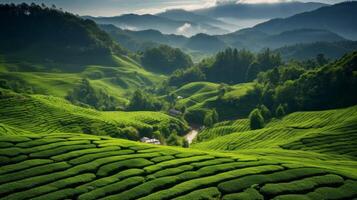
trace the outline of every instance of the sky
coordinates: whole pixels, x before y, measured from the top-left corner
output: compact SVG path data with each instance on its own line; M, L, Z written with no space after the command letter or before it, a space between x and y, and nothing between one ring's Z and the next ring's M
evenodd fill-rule
M168 9L174 9L181 8L190 10L195 9L210 7L215 5L220 2L231 1L243 2L248 3L272 3L282 1L290 1L288 0L0 0L0 3L20 3L24 2L31 3L33 2L38 3L45 3L46 5L50 5L54 4L59 8L81 15L104 16L115 16L129 13L148 14L156 13L164 11ZM328 3L332 4L344 1L345 0L300 0L305 2L310 1Z

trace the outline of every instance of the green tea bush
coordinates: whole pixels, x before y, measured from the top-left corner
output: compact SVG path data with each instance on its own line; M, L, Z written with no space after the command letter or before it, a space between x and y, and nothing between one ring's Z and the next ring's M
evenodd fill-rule
M213 199L219 199L219 198L221 194L220 192L217 188L213 187L209 187L211 188L207 188L199 190L194 191L186 195L179 197L173 199L175 200L196 200Z
M217 187L222 191L226 193L230 193L239 192L249 187L254 184L261 184L279 182L287 181L310 176L316 175L320 175L326 173L323 170L315 168L299 168L295 169L291 169L279 172L271 173L273 174L257 175L253 175L240 178L221 183Z
M138 158L134 159L130 159L122 161L111 163L103 166L98 169L97 174L99 176L107 176L111 174L116 171L119 171L124 169L135 168L142 168L149 165L152 165L153 163L143 158Z
M301 192L312 190L317 187L324 186L334 186L343 184L344 180L342 177L335 175L325 175L323 176L318 176L302 179L287 183L281 183L267 184L262 187L260 191L264 194L271 196L276 196L280 194L294 194L303 193Z
M264 196L259 193L256 189L252 188L249 188L244 191L245 192L231 194L225 195L223 198L223 200L264 200Z
M119 192L124 191L129 188L140 184L144 182L145 180L144 178L139 176L135 176L112 184L107 185L103 187L96 189L93 190L84 194L80 195L78 199L81 200L94 200L104 197L108 198L107 196L111 195L110 194Z

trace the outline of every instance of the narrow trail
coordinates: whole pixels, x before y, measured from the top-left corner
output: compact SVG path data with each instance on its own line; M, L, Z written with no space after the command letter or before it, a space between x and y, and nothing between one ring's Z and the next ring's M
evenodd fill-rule
M192 129L184 136L185 138L189 143L190 145L193 141L197 136L199 132L199 127L201 126L197 125L193 125L192 123L191 127Z

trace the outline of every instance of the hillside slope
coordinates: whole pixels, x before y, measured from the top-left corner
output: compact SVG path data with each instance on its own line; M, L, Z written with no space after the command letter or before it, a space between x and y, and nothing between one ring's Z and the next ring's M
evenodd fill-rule
M313 152L336 154L357 157L356 150L357 145L356 141L357 133L357 105L349 108L343 109L321 111L305 112L299 112L293 113L285 117L281 120L274 120L267 124L265 128L257 130L249 130L249 123L239 120L236 123L228 124L221 123L212 128L202 132L201 140L208 140L205 142L198 143L193 147L199 149L222 150L235 151L244 150L261 149L262 152L272 150L286 149L301 150Z
M325 161L319 159L322 155L312 154L298 160L278 159L240 155L236 154L210 153L193 150L148 145L104 137L74 134L53 134L43 135L3 136L0 148L1 163L0 172L0 199L82 199L119 199L123 200L130 199L152 200L157 199L247 199L331 199L352 199L357 197L357 181L356 162L324 156Z
M1 124L0 135L30 133L28 132L46 134L62 132L81 133L100 135L110 135L116 137L137 140L142 136L153 137L153 131L160 131L164 128L170 131L176 130L179 133L184 133L187 129L187 125L178 119L171 117L163 113L157 112L100 112L93 109L89 109L75 106L60 98L40 95L24 95L0 90L1 91L0 100L0 118ZM122 130L128 127L133 127L138 131L138 135L131 138Z
M52 63L50 62L78 64L108 64L112 63L111 54L126 54L126 51L111 39L104 31L100 30L94 22L90 20L84 20L72 14L53 8L42 7L34 4L32 5L23 4L19 5L9 4L0 4L0 26L4 28L0 33L0 39L2 42L0 49L0 54L5 55L8 60L22 60Z
M110 36L99 28L93 21L83 19L75 15L53 8L42 7L34 4L29 5L25 4L16 5L0 4L0 18L9 20L0 20L0 26L5 27L0 33L0 39L3 43L0 47L0 88L10 89L18 92L51 95L63 98L79 85L82 79L88 79L95 91L105 93L116 102L116 109L124 109L132 92L138 88L149 87L162 81L166 78L155 74L143 69L138 62L133 59L131 55L118 44L112 40Z
M0 87L13 90L19 92L23 92L35 94L53 95L58 97L65 98L69 92L79 84L82 79L87 79L97 91L101 90L116 100L118 108L123 109L128 102L128 98L130 97L130 93L134 92L136 88L147 87L160 83L166 77L149 72L144 69L136 62L130 58L122 56L121 57L113 56L112 61L116 63L111 66L93 65L75 66L76 69L71 68L75 65L47 64L42 64L20 61L14 62L0 59ZM53 68L49 72L48 68Z

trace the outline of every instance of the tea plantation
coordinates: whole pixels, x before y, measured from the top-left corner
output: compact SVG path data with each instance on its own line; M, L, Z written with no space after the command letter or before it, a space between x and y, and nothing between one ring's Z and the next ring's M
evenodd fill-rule
M3 135L0 145L0 199L79 199L83 200L96 199L185 199L189 200L194 199L352 199L357 197L357 162L351 161L333 160L334 156L327 156L325 160L310 156L318 162L318 164L304 162L304 160L296 161L285 158L277 159L270 157L263 157L249 156L242 154L207 152L191 149L184 149L171 147L155 146L102 136L97 136L81 134L59 133L55 134L47 134Z
M135 112L102 112L92 109L84 108L70 104L69 102L63 99L55 97L39 95L26 95L2 90L2 98L0 98L0 135L32 133L41 134L59 132L84 133L99 135L112 135L117 133L119 128L128 127L134 127L143 135L148 135L162 127L171 127L171 130L175 130L179 133L185 132L188 128L184 122L160 112L149 112L145 111ZM116 136L120 137L120 134Z
M345 155L355 157L357 156L357 105L349 108L332 110L309 112L297 112L289 115L280 120L274 119L262 129L256 130L249 130L249 122L245 120L241 120L230 122L225 122L217 124L212 128L204 130L200 133L199 138L206 141L194 145L194 147L199 149L222 150L234 151L239 150L246 150L259 148L265 151L272 149L283 149L298 150Z

